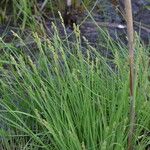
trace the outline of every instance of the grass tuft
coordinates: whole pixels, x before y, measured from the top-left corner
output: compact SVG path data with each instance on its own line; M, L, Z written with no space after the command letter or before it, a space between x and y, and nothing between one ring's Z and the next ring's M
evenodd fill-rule
M59 33L55 31L54 35L52 39L41 40L37 33L34 33L33 36L38 54L37 58L33 59L30 55L23 52L23 47L18 48L6 43L1 38L1 49L5 50L4 56L0 60L0 108L1 106L0 115L1 126L0 135L0 149L10 150L21 149L30 149L35 150L40 149L47 150L51 149L64 150L91 150L113 150L123 150L127 149L127 142L129 126L129 68L127 48L112 41L112 39L105 34L107 41L104 47L112 51L113 59L102 56L94 47L90 46L86 39L86 50L82 49L81 38L77 27L76 30L76 41L72 44L68 42L69 46L64 43L60 38ZM148 77L150 77L148 51L139 41L136 46L135 62L136 78L134 86L136 98L136 130L133 141L135 149L142 150L149 144L149 137L146 135L150 128L149 89L149 82Z

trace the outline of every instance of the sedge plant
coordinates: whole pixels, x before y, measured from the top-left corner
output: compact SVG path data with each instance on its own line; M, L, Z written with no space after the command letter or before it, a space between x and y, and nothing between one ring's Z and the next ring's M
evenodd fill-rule
M73 43L64 41L60 36L57 29L53 24L54 34L51 38L42 39L37 33L33 33L33 38L36 45L37 56L33 59L30 54L24 52L24 47L16 47L13 43L9 44L0 39L0 46L3 51L3 58L1 55L0 64L0 119L1 123L0 136L0 149L5 150L16 150L14 149L35 150L39 149L48 150L71 150L100 150L126 150L128 147L127 141L128 137L128 128L130 125L130 121L128 118L128 109L130 105L128 101L129 95L129 85L130 81L129 76L128 56L128 51L126 46L120 43L114 42L106 32L102 32L105 43L98 43L104 48L112 52L113 59L101 55L101 53L91 46L86 38L81 39L79 28L75 27L74 31L75 35L75 39ZM150 129L150 112L149 108L150 104L148 100L150 96L148 92L150 83L148 79L150 74L149 67L148 48L143 46L137 36L135 45L137 50L135 55L136 81L135 85L136 93L136 113L137 115L136 130L133 137L134 148L140 150L145 149L149 143L149 137L145 135ZM85 41L84 48L81 41ZM30 48L24 43L29 50Z

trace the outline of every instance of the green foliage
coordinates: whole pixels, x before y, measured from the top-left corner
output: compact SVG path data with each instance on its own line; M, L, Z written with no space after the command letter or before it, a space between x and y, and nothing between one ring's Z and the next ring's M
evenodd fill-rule
M16 47L8 45L1 40L1 48L5 50L5 60L1 59L0 63L8 65L9 69L0 68L0 108L1 106L0 118L2 127L0 132L1 140L1 149L10 150L17 148L28 150L35 150L39 149L48 150L52 149L63 150L83 150L87 149L98 150L123 150L127 149L127 142L129 122L128 118L129 112L129 77L128 54L125 46L115 43L106 33L104 37L107 42L105 46L113 53L114 59L109 59L104 57L86 42L87 49L83 54L80 36L75 29L76 37L75 43L66 45L60 38L55 27L55 33L52 39L45 39L43 42L35 32L33 35L38 51L38 57L32 60L30 56L22 53L22 48L18 49L21 53L16 52ZM149 60L148 56L147 49L140 44L137 40L136 49L135 67L136 71L135 83L136 107L136 132L134 136L134 147L139 150L143 150L148 143L149 139L144 133L150 130L150 104L148 100L150 96L149 94L149 82L148 78L150 74L148 67ZM144 137L138 141L140 136Z
M0 2L1 8L0 6L1 11L0 15L1 19L1 22L8 22L10 20L16 24L17 22L21 22L20 23L22 27L22 29L24 29L26 24L28 24L32 23L33 16L35 11L36 11L36 0L28 1L30 0L18 0L20 1L14 0L4 0Z
M68 40L68 36L65 29L66 39L61 39L58 31L53 24L54 34L50 39L47 35L41 22L43 16L48 18L47 11L51 16L55 17L57 10L64 10L65 4L58 0L44 0L43 4L36 0L19 0L2 0L0 10L0 20L3 24L10 20L15 24L20 24L23 30L27 25L33 34L28 44L19 34L13 32L16 41L9 43L4 42L4 38L0 38L0 118L0 150L14 150L18 149L25 150L88 150L127 150L127 141L129 130L129 67L127 47L112 40L108 34L101 30L101 28L95 23L102 39L100 39L96 49L90 45L86 39L82 37L85 41L83 46L81 40L79 28L75 27L75 37L73 43ZM135 64L134 66L136 71L134 92L136 99L136 128L133 141L135 150L144 150L148 145L150 140L147 134L150 129L150 95L149 93L150 89L149 53L150 49L143 46L137 36L135 44ZM98 48L103 49L112 53L112 58L103 57L98 50ZM85 0L83 6L89 6L94 1ZM87 11L89 16L94 20L88 9ZM94 8L97 4L95 2Z

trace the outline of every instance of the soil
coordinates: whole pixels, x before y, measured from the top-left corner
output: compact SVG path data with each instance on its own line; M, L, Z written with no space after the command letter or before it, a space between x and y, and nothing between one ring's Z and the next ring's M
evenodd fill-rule
M101 9L97 7L94 8L93 11L89 10L92 16L93 17L90 16L88 12L85 12L79 15L77 13L77 23L80 25L81 35L86 37L92 45L95 45L100 38L100 34L98 31L98 26L102 29L108 29L110 36L115 40L120 42L120 38L124 43L128 42L126 40L126 29L125 20L116 8L108 1L109 2L105 2L105 8ZM134 27L135 31L139 34L144 44L149 45L150 41L150 2L147 1L149 0L132 0L133 13L134 23ZM0 35L5 41L6 42L11 42L13 38L13 34L10 31L12 30L17 32L17 28L5 26L6 25L0 25ZM54 18L49 18L51 19L47 20L45 25L48 33L51 36L53 32L51 28L51 22ZM60 31L61 35L64 36L63 29L61 25L60 19L55 19L57 26ZM120 0L120 10L124 7L123 4L123 0ZM68 27L66 27L68 34L69 34L73 31ZM98 25L97 27L93 22L93 18L97 24ZM97 6L102 5L98 2ZM119 27L118 25L120 25L120 29ZM86 21L85 19L86 16ZM30 37L29 40L30 42Z

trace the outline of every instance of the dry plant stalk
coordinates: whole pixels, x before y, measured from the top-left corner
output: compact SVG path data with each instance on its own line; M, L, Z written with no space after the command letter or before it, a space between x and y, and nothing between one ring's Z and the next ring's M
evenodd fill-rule
M130 125L128 139L128 150L133 150L133 143L132 145L134 131L135 117L135 105L134 88L134 37L133 22L132 11L131 0L125 0L125 8L126 16L127 26L128 40L129 54L130 70Z

